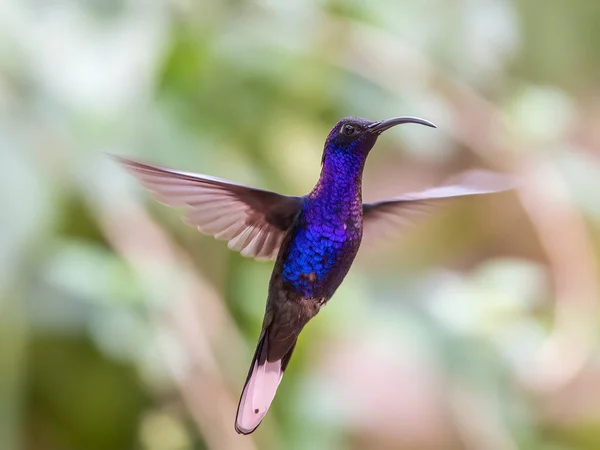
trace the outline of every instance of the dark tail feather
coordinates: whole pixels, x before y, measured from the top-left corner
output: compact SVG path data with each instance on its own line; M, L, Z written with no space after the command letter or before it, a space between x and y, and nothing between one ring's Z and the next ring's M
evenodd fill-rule
M295 340L290 349L281 359L271 362L267 360L268 348L267 340L268 330L262 332L260 337L242 393L239 403L236 417L235 428L238 433L246 435L252 433L260 424L267 412L275 395L279 384L295 347Z

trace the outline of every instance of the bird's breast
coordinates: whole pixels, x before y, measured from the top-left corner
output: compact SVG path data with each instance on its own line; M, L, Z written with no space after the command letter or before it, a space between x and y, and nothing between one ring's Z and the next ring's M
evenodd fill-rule
M347 273L357 253L362 236L362 216L347 215L343 217L332 215L303 214L282 259L282 279L305 297L319 298L324 297L329 298L337 288Z

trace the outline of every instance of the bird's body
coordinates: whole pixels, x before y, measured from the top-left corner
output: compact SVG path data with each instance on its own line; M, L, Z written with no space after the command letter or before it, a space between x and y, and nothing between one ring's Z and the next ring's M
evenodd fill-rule
M336 155L329 158L324 164L322 174L313 191L304 198L301 212L294 227L290 232L289 245L282 248L281 255L281 268L283 280L293 287L295 291L307 297L331 297L348 271L360 245L363 228L361 182L364 159L356 156L352 158L341 158Z
M359 118L343 118L332 129L325 143L321 175L313 190L303 197L291 197L238 185L208 176L175 171L119 158L158 199L169 205L187 205L190 209L185 222L198 227L200 231L229 241L229 247L259 259L276 259L269 286L266 309L261 334L240 400L235 427L239 433L248 434L255 430L267 412L302 329L332 296L347 274L358 252L364 232L379 233L378 227L402 217L406 212L436 199L506 190L507 184L487 177L469 180L465 178L461 183L425 191L378 203L362 204L362 175L366 159L380 133L397 124L410 122L434 126L425 120L407 117L374 122Z

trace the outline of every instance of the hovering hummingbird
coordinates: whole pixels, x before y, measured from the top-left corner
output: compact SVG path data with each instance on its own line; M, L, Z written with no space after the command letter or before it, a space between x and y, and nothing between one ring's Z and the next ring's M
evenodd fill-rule
M362 174L367 157L381 133L399 124L414 123L436 128L433 123L416 117L399 117L376 122L361 118L351 117L340 120L331 130L324 145L321 174L313 190L305 196L289 196L236 184L219 178L163 168L123 158L115 157L161 202L170 206L188 206L185 222L218 239L227 240L229 249L240 251L242 255L262 260L276 259L270 282L262 329L238 406L235 428L238 433L250 434L258 427L268 410L293 352L299 335L303 328L332 296L347 274L359 249L363 235L378 234L384 225L392 225L411 211L436 199L497 192L512 187L494 175L469 181L467 176L461 182L374 203L362 203Z

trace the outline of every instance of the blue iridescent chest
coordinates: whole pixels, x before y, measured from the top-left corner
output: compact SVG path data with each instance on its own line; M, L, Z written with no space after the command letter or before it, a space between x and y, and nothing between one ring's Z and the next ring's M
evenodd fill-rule
M330 297L346 275L357 253L362 237L362 208L361 185L359 176L362 172L362 164L351 154L347 153L330 158L325 162L321 182L306 198L289 246L282 262L282 279L305 297Z

